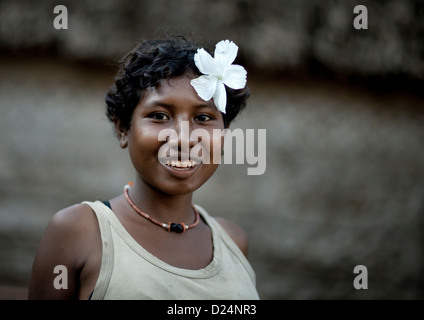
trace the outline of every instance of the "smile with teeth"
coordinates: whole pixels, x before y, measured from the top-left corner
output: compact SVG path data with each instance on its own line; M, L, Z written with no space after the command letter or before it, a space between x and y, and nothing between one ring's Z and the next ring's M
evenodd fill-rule
M180 168L191 168L197 165L197 161L195 160L187 160L183 161L175 160L166 160L165 164L168 166Z

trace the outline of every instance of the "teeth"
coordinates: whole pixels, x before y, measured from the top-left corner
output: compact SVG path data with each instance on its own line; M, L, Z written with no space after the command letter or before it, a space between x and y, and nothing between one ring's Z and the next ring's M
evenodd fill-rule
M166 160L166 165L174 167L183 168L190 168L195 166L196 164L197 166L197 161L193 160L184 161L174 160Z

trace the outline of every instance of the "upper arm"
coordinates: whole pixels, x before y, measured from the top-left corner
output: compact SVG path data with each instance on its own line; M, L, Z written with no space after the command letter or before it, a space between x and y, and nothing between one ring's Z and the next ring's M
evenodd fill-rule
M248 239L247 234L243 228L237 224L234 223L224 218L216 218L216 219L221 225L229 235L246 257L247 257L248 247Z
M76 205L60 211L54 215L47 227L42 239L34 260L28 295L29 299L76 299L78 295L79 274L88 254L88 248L84 243L89 233L86 232L90 225L89 220L93 218L88 207L83 205ZM61 277L63 281L59 282L64 286L66 280L67 288L57 289L54 285L54 281L56 277ZM65 266L60 273L54 273L56 266Z

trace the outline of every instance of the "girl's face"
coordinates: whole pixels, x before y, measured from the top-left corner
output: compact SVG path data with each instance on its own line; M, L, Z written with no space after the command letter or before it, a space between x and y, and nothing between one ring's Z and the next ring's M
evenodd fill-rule
M133 113L130 130L121 136L121 143L127 144L131 160L140 178L144 183L157 190L170 195L180 195L192 193L211 177L219 165L213 163L212 154L213 144L222 145L224 139L217 135L214 142L213 129L225 129L222 115L212 100L206 102L199 97L194 89L190 84L190 80L195 77L188 73L176 78L165 80L155 87L146 89ZM163 129L173 129L178 135L178 140L162 141L159 136ZM174 160L164 159L162 150L159 158L159 151L164 144L167 144L168 154L174 154ZM202 129L203 133L207 132L210 138L203 136L199 139L190 134L196 129ZM203 150L211 150L210 155L203 151L190 153L194 146ZM209 164L202 163L200 157L209 156Z

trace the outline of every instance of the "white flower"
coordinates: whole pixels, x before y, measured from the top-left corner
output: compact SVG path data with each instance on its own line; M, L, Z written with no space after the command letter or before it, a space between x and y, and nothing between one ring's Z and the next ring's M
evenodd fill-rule
M202 48L197 50L197 52L194 56L194 61L196 66L203 75L198 78L191 80L191 84L195 89L198 94L203 100L207 101L213 98L216 106L222 113L226 112L227 97L226 96L225 85L233 89L241 89L245 87L246 83L246 79L247 71L241 66L232 64L237 55L238 47L234 42L227 40L223 40L216 44L215 49L214 58Z

